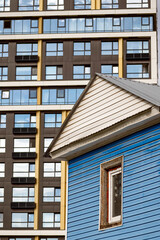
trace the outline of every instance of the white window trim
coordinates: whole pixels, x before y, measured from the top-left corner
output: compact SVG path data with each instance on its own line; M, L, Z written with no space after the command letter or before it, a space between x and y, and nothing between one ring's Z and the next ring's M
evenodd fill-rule
M110 171L109 172L109 190L108 188L109 194L109 205L108 203L109 208L109 212L108 217L109 217L108 222L111 224L116 222L120 222L121 220L121 215L114 217L112 215L112 211L113 207L112 202L113 204L113 176L118 174L121 173L122 173L122 169L120 168L118 168L118 169Z

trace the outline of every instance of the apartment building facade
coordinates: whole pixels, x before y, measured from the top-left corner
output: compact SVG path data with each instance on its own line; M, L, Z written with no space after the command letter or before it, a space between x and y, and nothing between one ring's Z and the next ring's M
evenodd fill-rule
M157 83L157 44L156 21L156 0L150 0L71 0L0 0L0 240L7 240L20 239L27 240L41 239L64 240L66 232L66 164L59 159L55 161L48 157L44 157L44 153L70 111L91 77L97 72L155 84Z

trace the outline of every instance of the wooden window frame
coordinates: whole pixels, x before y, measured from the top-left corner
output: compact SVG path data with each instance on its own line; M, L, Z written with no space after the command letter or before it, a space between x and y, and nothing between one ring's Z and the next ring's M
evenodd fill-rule
M114 159L108 161L101 164L100 169L100 198L99 221L99 230L102 230L113 227L120 226L122 225L122 221L123 201L123 156L121 156ZM121 179L121 215L117 217L113 218L111 218L110 211L109 209L110 205L111 196L109 196L109 191L110 185L109 187L109 182L108 178L110 173L108 172L112 172L115 171L121 171L122 178Z

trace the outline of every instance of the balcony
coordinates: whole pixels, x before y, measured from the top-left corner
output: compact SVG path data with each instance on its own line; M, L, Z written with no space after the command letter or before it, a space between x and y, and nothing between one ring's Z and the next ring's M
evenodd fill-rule
M11 202L11 208L14 209L34 209L36 206L37 205L33 202Z
M37 156L36 152L13 152L12 154L12 158L15 159L35 159Z
M137 60L149 60L150 58L150 57L149 53L134 53L132 54L126 54L126 60L130 61Z
M37 133L37 129L35 128L13 128L13 134L36 134Z
M20 56L15 56L15 61L18 62L38 62L39 58L38 55L22 55Z
M36 182L36 181L35 177L12 177L11 179L11 183L14 184L35 184Z

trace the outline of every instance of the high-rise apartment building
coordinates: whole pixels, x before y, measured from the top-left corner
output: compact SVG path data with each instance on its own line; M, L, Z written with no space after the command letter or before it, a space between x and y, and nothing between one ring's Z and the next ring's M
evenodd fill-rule
M66 190L65 186L66 180L66 164L59 159L55 162L50 157L45 157L44 153L51 141L56 135L59 128L91 77L98 72L121 77L125 77L148 83L157 83L157 50L156 15L156 0L22 0L0 0L0 240L53 240L64 240L66 232Z

